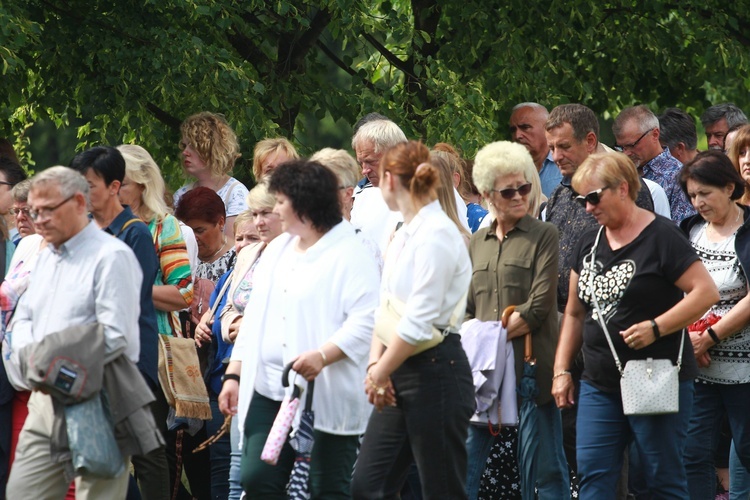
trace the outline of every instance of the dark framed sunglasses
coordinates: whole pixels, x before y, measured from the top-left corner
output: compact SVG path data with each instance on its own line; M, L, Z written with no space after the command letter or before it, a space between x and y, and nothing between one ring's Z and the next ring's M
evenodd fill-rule
M609 188L609 185L604 187L596 190L589 193L585 195L580 195L576 196L576 200L585 208L588 203L595 206L599 204L601 200L601 195L603 191Z
M521 196L525 196L529 194L532 187L532 183L528 183L515 188L508 188L500 190L495 189L491 189L490 191L499 193L504 199L512 199L516 193L520 194Z

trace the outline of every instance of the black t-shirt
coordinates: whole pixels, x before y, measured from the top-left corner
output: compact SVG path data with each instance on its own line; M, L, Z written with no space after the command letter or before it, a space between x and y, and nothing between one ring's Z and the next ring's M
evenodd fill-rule
M658 215L631 243L615 251L611 249L603 230L596 252L596 271L595 286L599 303L616 351L623 366L631 359L669 359L676 364L681 334L686 335L685 331L665 335L644 349L634 350L626 345L620 333L636 323L656 318L679 302L685 294L674 284L690 266L699 259L686 237L671 220ZM578 295L587 311L583 335L584 370L582 378L601 390L609 392L619 391L619 375L611 350L596 318L589 292L589 271L582 268L584 259L590 252L599 230L597 228L584 233L571 257L571 267L579 274ZM697 367L690 340L686 337L684 344L680 380L688 380L697 376Z

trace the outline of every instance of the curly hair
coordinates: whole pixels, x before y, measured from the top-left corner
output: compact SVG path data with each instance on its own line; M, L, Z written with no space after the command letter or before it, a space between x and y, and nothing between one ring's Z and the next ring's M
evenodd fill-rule
M505 141L497 141L484 146L477 154L474 163L472 175L474 183L481 194L487 196L494 189L495 183L498 178L520 173L524 175L524 179L532 185L532 189L528 197L528 212L536 217L542 199L541 182L535 165L528 151L522 144ZM490 211L494 213L494 209L490 205Z
M279 193L289 198L295 214L302 220L309 220L313 228L321 233L325 233L342 221L342 212L338 194L338 177L329 169L317 162L303 159L286 162L273 170L270 176L269 189L270 193Z
M209 112L200 112L187 118L180 126L181 137L181 147L188 145L197 152L201 159L210 169L212 176L219 177L229 174L232 170L236 160L240 157L238 141L235 133L222 115Z

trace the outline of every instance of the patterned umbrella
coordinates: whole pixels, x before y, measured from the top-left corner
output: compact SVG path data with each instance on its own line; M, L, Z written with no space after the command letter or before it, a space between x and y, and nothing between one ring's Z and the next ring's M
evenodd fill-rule
M314 413L312 409L312 402L314 387L314 381L308 381L306 401L300 419L299 426L290 439L290 444L295 451L296 455L294 464L287 487L287 498L297 500L306 500L310 499L310 480L311 454L314 443Z
M526 335L523 374L517 391L522 401L519 413L518 440L518 461L521 480L522 500L531 500L535 498L536 469L535 459L538 447L538 425L537 406L535 400L539 393L539 389L536 382L536 361L532 353L531 335Z

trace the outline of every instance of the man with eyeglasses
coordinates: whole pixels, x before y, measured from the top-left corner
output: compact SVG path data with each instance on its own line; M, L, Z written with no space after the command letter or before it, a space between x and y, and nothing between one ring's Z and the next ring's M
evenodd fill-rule
M40 235L48 242L48 248L39 254L33 277L17 306L13 320L12 348L14 353L24 347L38 342L46 336L70 327L97 322L104 326L105 359L113 359L122 353L134 363L138 361L140 348L137 323L139 310L138 293L142 280L142 273L133 253L125 244L99 230L87 217L89 187L82 175L66 167L53 167L43 171L33 178L29 195L30 214ZM21 499L44 498L64 498L71 481L65 472L65 464L53 455L52 445L56 434L52 397L40 391L33 391L28 406L29 413L21 432L7 489L7 497ZM129 470L126 466L120 475L109 480L84 475L76 479L76 498L126 498Z
M625 108L617 117L612 124L612 130L617 143L614 149L627 155L633 162L642 178L656 182L663 188L669 201L672 221L679 222L686 217L694 214L695 210L679 186L679 173L682 167L682 163L671 155L668 148L662 146L660 142L660 127L658 117L644 105Z
M168 411L168 406L159 382L157 373L158 361L158 330L156 313L153 298L153 288L159 266L159 262L148 226L137 217L128 206L120 204L118 193L125 176L125 160L118 149L108 146L96 146L75 156L70 167L82 173L89 185L89 208L95 222L103 231L124 242L135 254L144 279L140 291L140 313L138 319L138 327L140 335L140 356L137 367L157 399L150 405L163 434L166 435L165 423ZM150 498L167 498L169 494L169 470L165 448L161 447L146 455L133 455L132 460L143 496Z

